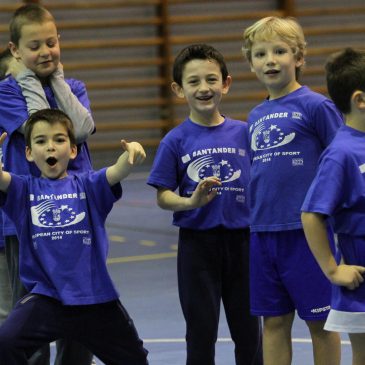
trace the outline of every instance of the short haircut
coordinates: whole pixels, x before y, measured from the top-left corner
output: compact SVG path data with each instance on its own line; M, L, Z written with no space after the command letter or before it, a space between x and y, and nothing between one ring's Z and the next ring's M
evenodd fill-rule
M21 37L21 31L23 26L26 25L36 23L41 24L48 21L55 23L55 19L49 11L43 7L37 4L30 3L20 7L15 12L12 17L10 21L9 29L10 33L10 41L14 43L17 47L19 45L19 41Z
M43 109L34 113L30 116L26 122L24 133L26 145L31 149L31 134L33 130L34 126L37 122L45 122L51 125L57 124L58 123L64 126L67 131L70 141L71 145L76 145L76 140L74 132L73 124L71 120L66 113L58 109Z
M242 49L244 57L252 64L252 49L254 42L261 41L270 41L274 38L277 37L287 44L292 50L297 60L304 59L306 52L306 43L304 33L302 28L295 18L291 17L281 17L269 16L259 20L249 27L245 29L243 36L243 45ZM296 78L298 78L300 73L300 66L296 71Z
M206 44L192 44L182 49L176 57L173 66L173 81L177 83L180 86L182 86L183 71L185 66L189 61L198 59L201 60L213 60L219 65L222 75L223 82L224 80L225 82L228 76L228 72L226 64L224 58L221 53L211 46Z
M4 78L7 74L10 61L11 60L13 56L9 48L7 48L0 52L0 80Z
M354 92L358 90L365 92L365 51L361 50L356 50L351 48L347 48L342 51L336 53L330 56L325 66L326 72L326 77L328 93L335 104L340 111L345 114L351 112L351 98Z

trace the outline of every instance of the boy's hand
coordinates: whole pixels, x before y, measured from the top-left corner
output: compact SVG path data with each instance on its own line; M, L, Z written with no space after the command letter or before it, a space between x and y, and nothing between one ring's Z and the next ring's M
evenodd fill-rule
M336 271L330 274L329 273L329 278L332 283L340 286L344 286L348 289L353 290L360 286L364 281L363 275L365 272L365 267L353 265L340 264L337 267Z
M128 152L129 156L128 157L128 163L132 165L136 164L140 164L145 160L146 156L146 154L141 144L137 142L131 142L129 143L123 139L121 141L122 148L123 150Z
M0 137L0 147L3 145L4 141L7 137L7 133L5 132L3 132Z
M204 179L200 181L192 195L190 199L191 199L194 208L198 208L203 206L212 201L217 194L217 190L213 190L211 189L215 186L221 186L222 183L221 183L220 179L214 176L212 176Z
M18 77L16 76L27 69L27 68L21 59L17 59L14 57L12 57L8 65L7 73L12 75L14 78Z

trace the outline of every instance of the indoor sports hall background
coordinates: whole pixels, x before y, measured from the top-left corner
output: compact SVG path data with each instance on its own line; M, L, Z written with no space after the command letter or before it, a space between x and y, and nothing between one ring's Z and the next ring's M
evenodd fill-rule
M62 62L67 76L83 80L88 90L97 131L89 140L95 168L110 164L119 153L119 142L121 138L140 141L146 148L148 157L144 165L123 183L124 196L115 206L107 222L110 241L109 269L120 291L121 299L131 314L150 354L150 365L183 365L185 360L184 324L177 295L176 273L177 229L171 226L171 213L159 209L155 202L155 191L145 183L156 148L162 136L180 121L187 111L185 104L174 98L170 90L172 61L178 50L190 43L209 43L221 51L226 59L233 81L230 93L223 99L222 112L244 120L249 110L265 97L265 92L243 59L241 50L243 29L263 16L274 15L294 15L303 26L308 44L306 63L301 81L317 91L325 93L323 65L329 54L346 46L364 48L365 24L365 0L219 0L45 0L40 2L55 16L61 37ZM312 350L308 332L303 321L296 321L293 332L294 365L307 365L312 363ZM216 365L233 365L233 347L225 320L221 318ZM6 47L8 40L8 24L11 13L24 2L15 0L0 0L0 48ZM344 335L342 365L351 364L349 340Z

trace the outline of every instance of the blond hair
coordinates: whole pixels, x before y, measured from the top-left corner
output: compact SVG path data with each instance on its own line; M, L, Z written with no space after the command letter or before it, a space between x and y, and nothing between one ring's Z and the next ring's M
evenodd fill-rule
M249 27L244 30L243 37L243 45L242 49L244 57L252 64L252 49L254 42L261 41L269 41L276 37L280 38L283 42L287 43L292 50L297 60L304 59L306 51L306 43L304 33L302 28L295 18L289 17L284 18L280 17L270 16L259 20ZM297 77L299 76L300 66L296 71Z

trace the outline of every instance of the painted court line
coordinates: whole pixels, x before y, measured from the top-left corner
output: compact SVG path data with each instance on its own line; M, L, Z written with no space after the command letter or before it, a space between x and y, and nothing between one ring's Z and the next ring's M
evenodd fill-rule
M166 252L168 253L151 254L145 255L129 256L123 257L109 258L107 261L108 264L124 263L129 262L147 261L151 260L155 260L171 258L176 258L178 253L174 252Z

